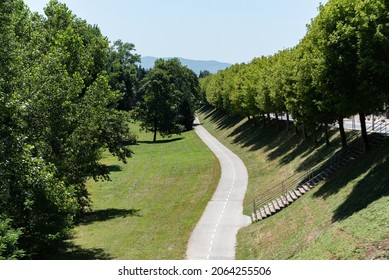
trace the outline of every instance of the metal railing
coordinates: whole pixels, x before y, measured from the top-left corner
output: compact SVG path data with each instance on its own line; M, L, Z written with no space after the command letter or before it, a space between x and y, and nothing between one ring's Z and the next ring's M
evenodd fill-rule
M368 128L366 129L368 133L369 132L377 133L384 136L389 136L389 123L383 122L377 122L379 123L375 123Z

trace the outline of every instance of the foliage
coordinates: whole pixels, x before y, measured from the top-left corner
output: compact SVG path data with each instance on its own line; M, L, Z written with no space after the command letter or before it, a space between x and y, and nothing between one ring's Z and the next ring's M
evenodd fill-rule
M144 92L143 97L143 102L140 102L137 109L137 117L142 123L142 128L148 131L152 131L154 134L153 141L156 142L156 135L158 131L163 137L182 132L182 128L178 123L178 109L173 94L174 92L172 84L170 84L169 78L164 71L156 68L152 70L142 82L141 90Z
M142 123L142 127L146 130L154 133L154 142L158 131L162 137L169 136L173 134L180 133L184 130L191 130L194 119L194 111L200 96L198 79L194 72L181 65L178 59L172 59L165 61L161 59L156 61L154 67L141 82L140 93L142 100L138 102L136 113L136 117Z
M203 70L205 71L200 71L199 76L199 78L204 78L212 74L207 70Z
M137 101L136 97L136 93L138 85L138 72L136 63L140 62L140 56L132 53L135 49L135 45L128 43L124 43L120 40L116 40L108 50L107 61L107 70L109 77L109 83L112 89L120 91L123 95L123 97L119 103L119 109L129 110L132 109Z
M10 225L12 220L0 217L0 260L11 260L20 258L24 255L23 251L18 249L18 240L21 234L21 229L15 230Z
M359 113L362 127L362 135L366 148L368 148L365 120L365 115L371 113L388 101L389 35L389 15L387 11L387 1L353 0L330 0L325 6L321 6L319 15L309 24L307 34L294 49L280 51L272 56L255 58L250 64L235 65L214 75L201 78L201 91L208 103L233 115L245 116L267 114L270 118L270 112L277 118L280 113L291 113L295 122L308 128L314 133L321 124L326 125ZM347 144L344 138L343 145Z
M109 85L108 74L104 71L108 53L108 43L96 26L92 26L73 15L65 5L53 0L48 3L45 9L45 17L30 12L21 0L6 0L0 4L0 54L2 58L0 63L0 209L2 238L0 244L0 253L2 258L33 258L58 241L68 236L76 214L80 214L89 207L89 198L85 183L90 177L108 179L109 169L99 161L105 148L124 162L133 153L124 145L123 140L132 140L127 123L128 114L116 110L119 101L122 97L118 91L113 91Z

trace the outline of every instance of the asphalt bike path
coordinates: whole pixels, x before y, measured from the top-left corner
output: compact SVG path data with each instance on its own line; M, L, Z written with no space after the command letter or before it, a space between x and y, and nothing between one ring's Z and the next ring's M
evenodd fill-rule
M250 224L251 220L249 216L243 215L243 200L247 188L248 178L247 170L240 158L224 146L205 129L200 124L197 118L194 123L194 130L201 139L211 150L215 154L219 161L221 166L221 177L216 190L211 200L207 205L203 214L196 226L190 238L187 249L187 259L200 260L213 259L219 260L228 259L233 260L235 257L236 236L239 229Z

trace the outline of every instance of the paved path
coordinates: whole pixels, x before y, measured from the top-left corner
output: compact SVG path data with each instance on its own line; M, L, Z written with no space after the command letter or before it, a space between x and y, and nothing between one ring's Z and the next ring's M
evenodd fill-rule
M215 259L219 260L226 259L235 259L235 254L236 234L240 228L249 225L251 221L250 217L242 215L243 207L242 203L246 191L248 179L247 171L241 159L224 146L203 128L196 118L194 129L198 135L217 157L220 161L222 174L217 188L211 200L208 204L200 220L196 226L190 238L187 250L187 259Z

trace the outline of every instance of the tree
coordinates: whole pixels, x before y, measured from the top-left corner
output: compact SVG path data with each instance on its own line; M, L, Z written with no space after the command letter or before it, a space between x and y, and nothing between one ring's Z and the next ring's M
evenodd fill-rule
M153 141L156 142L157 133L158 131L162 137L170 136L172 134L182 133L183 127L179 123L179 116L178 112L179 110L174 93L174 86L170 81L170 79L166 72L159 68L155 67L149 73L142 81L142 85L140 89L143 93L143 101L138 103L138 106L136 110L136 117L141 123L141 127L147 131L153 132Z
M112 91L108 82L108 77L104 69L104 62L108 49L108 43L97 28L75 17L66 6L55 1L50 1L45 10L47 18L35 18L33 22L32 39L26 42L23 83L29 87L21 97L27 104L25 119L28 128L25 132L33 148L34 156L41 157L56 167L56 177L63 181L68 188L74 188L79 207L79 213L88 210L90 200L84 183L91 177L98 179L108 179L109 172L107 167L100 163L103 149L107 149L121 160L125 162L132 152L123 144L123 140L130 138L129 129L127 123L127 115L116 110L119 101L122 97L118 91ZM34 56L34 60L27 59Z
M123 96L119 103L119 109L127 110L131 110L134 106L136 102L136 93L138 85L138 71L136 63L140 62L140 56L132 53L135 49L135 45L128 43L124 43L120 40L116 40L108 50L107 61L107 71L109 78L109 83L112 89L120 91Z
M262 57L259 59L254 61L254 62L258 68L258 79L256 84L257 90L257 94L255 97L256 106L263 112L267 115L268 120L270 123L270 113L275 112L275 105L272 100L270 94L270 80L272 69L271 61L271 57Z
M203 70L205 71L200 71L199 76L200 79L203 78L207 77L212 74L207 70Z
M102 35L99 29L74 16L66 6L54 0L50 1L45 9L46 17L31 13L21 0L5 0L0 5L0 38L2 43L0 48L0 231L3 235L0 241L0 258L32 258L69 235L75 217L88 209L90 201L85 183L89 178L100 179L109 179L108 167L100 163L103 151L107 149L125 163L132 153L123 140L131 140L128 124L128 113L116 110L121 97L120 92L111 90L105 70L108 51L108 42Z
M383 104L389 99L389 86L388 82L389 78L389 16L388 12L389 6L389 2L384 0L374 1L359 0L355 7L355 22L358 41L357 48L357 52L359 57L358 74L358 93L359 99L364 101L359 103L358 111L360 116L362 131L362 135L366 149L369 149L366 130L365 115L379 108L382 108Z
M340 125L343 117L359 114L360 118L362 137L365 150L369 150L369 146L366 129L365 115L382 106L387 97L388 89L387 85L389 60L388 49L388 17L386 0L374 1L357 0L353 1L339 0L334 0L329 2L322 8L318 17L313 21L311 33L316 37L315 45L321 58L315 78L315 83L325 95L327 101L334 106Z
M0 36L1 40L0 53L2 58L0 62L0 70L2 74L0 81L0 230L1 234L0 247L0 258L11 258L32 257L44 248L63 238L68 234L72 224L76 207L74 189L66 187L63 181L56 177L56 167L40 157L34 155L34 148L25 132L28 128L25 118L28 113L27 106L34 106L27 103L23 96L27 89L24 84L25 69L23 67L23 48L25 44L23 36L18 36L22 26L30 26L29 13L22 1L14 0L5 0L0 6Z
M192 129L194 118L195 109L198 103L201 98L198 78L194 72L181 64L179 60L175 58L166 61L161 59L157 60L154 67L141 82L141 87L138 94L143 98L138 103L136 114L138 119L142 122L142 126L148 131L154 132L154 141L156 141L156 135L158 131L163 137L186 130Z
M224 109L227 107L225 102L226 98L225 97L228 93L222 89L225 87L224 80L225 71L220 71L218 74L209 76L209 82L205 85L207 85L206 90L206 99L208 103L215 107L220 109Z
M177 58L166 60L157 60L154 67L163 70L168 75L170 82L174 88L174 95L177 101L179 110L178 112L179 116L178 115L179 122L187 131L192 129L194 119L195 109L200 99L200 91L198 78L196 74L191 70L185 66L184 67Z

